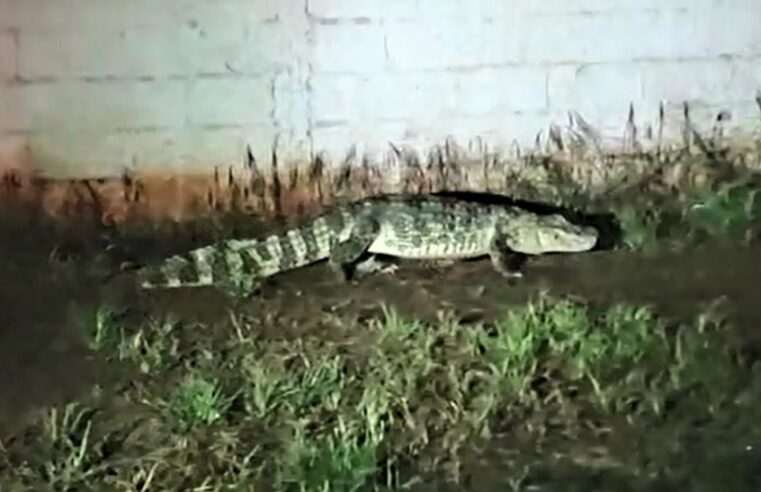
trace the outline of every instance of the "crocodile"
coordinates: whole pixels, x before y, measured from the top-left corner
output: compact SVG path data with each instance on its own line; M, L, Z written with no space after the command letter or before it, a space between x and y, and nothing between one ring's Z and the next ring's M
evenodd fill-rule
M509 278L521 276L520 263L528 256L555 253L583 252L592 249L598 240L598 231L593 227L574 224L559 214L536 214L518 206L489 204L441 196L408 197L388 196L367 199L337 207L302 225L260 239L230 239L172 256L156 264L145 265L137 270L138 281L142 289L210 286L231 287L239 291L255 291L262 279L290 270L326 260L334 273L343 281L351 281L365 257L377 255L430 261L469 259L489 256L496 271Z

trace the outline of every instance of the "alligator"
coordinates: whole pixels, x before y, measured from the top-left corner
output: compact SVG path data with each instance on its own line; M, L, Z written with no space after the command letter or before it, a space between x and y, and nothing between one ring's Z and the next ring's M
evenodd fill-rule
M367 199L337 207L302 225L260 239L229 239L172 256L158 263L142 266L137 271L139 286L144 289L209 286L232 288L236 291L252 292L259 287L261 280L283 272L325 260L341 281L351 281L370 255L371 260L380 256L431 261L469 259L489 256L497 272L509 278L522 276L520 266L528 256L550 253L588 252L598 241L598 231L593 227L574 224L559 214L537 214L515 205L496 205L441 196L408 197L387 196Z

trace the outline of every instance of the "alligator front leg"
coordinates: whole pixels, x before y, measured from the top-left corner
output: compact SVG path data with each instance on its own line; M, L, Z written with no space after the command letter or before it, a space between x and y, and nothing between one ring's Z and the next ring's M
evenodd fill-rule
M499 238L495 238L490 245L489 256L496 271L500 273L503 277L510 279L523 277L521 269L527 259L526 255L512 251L506 244L506 240Z
M368 219L358 221L355 225L348 239L342 242L338 242L333 247L329 259L329 265L338 278L344 282L351 280L357 263L366 252L377 237L379 231L379 227L376 221Z

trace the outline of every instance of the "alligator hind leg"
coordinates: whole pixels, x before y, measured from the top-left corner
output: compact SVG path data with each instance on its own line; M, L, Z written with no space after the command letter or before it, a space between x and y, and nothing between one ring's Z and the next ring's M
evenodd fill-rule
M362 256L368 249L376 238L378 234L379 227L376 221L367 219L358 221L347 240L335 244L332 249L329 259L329 265L338 278L342 281L348 281L352 279L356 265Z
M505 244L507 242L496 239L490 244L489 256L496 271L500 273L503 277L510 279L519 278L523 276L521 268L527 260L527 256L523 254L517 253L509 249Z

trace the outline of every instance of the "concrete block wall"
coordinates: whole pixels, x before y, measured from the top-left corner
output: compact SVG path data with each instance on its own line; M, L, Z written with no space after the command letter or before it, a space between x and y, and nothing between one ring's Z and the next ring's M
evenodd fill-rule
M578 111L614 151L620 145L631 106L641 135L653 135L662 107L667 120L659 131L668 140L679 140L685 102L689 102L691 117L700 128L711 128L720 112L732 116L723 123L739 135L753 132L761 120L756 100L761 86L761 2L753 0L225 0L0 0L0 166L13 167L24 157L45 174L58 177L117 176L124 170L158 169L181 173L243 163L248 149L259 162L268 162L274 150L283 162L305 162L322 153L328 163L342 160L352 148L378 160L394 146L407 146L422 152L449 137L465 145L477 137L494 148L533 147L538 133L553 123L567 123L569 111Z

